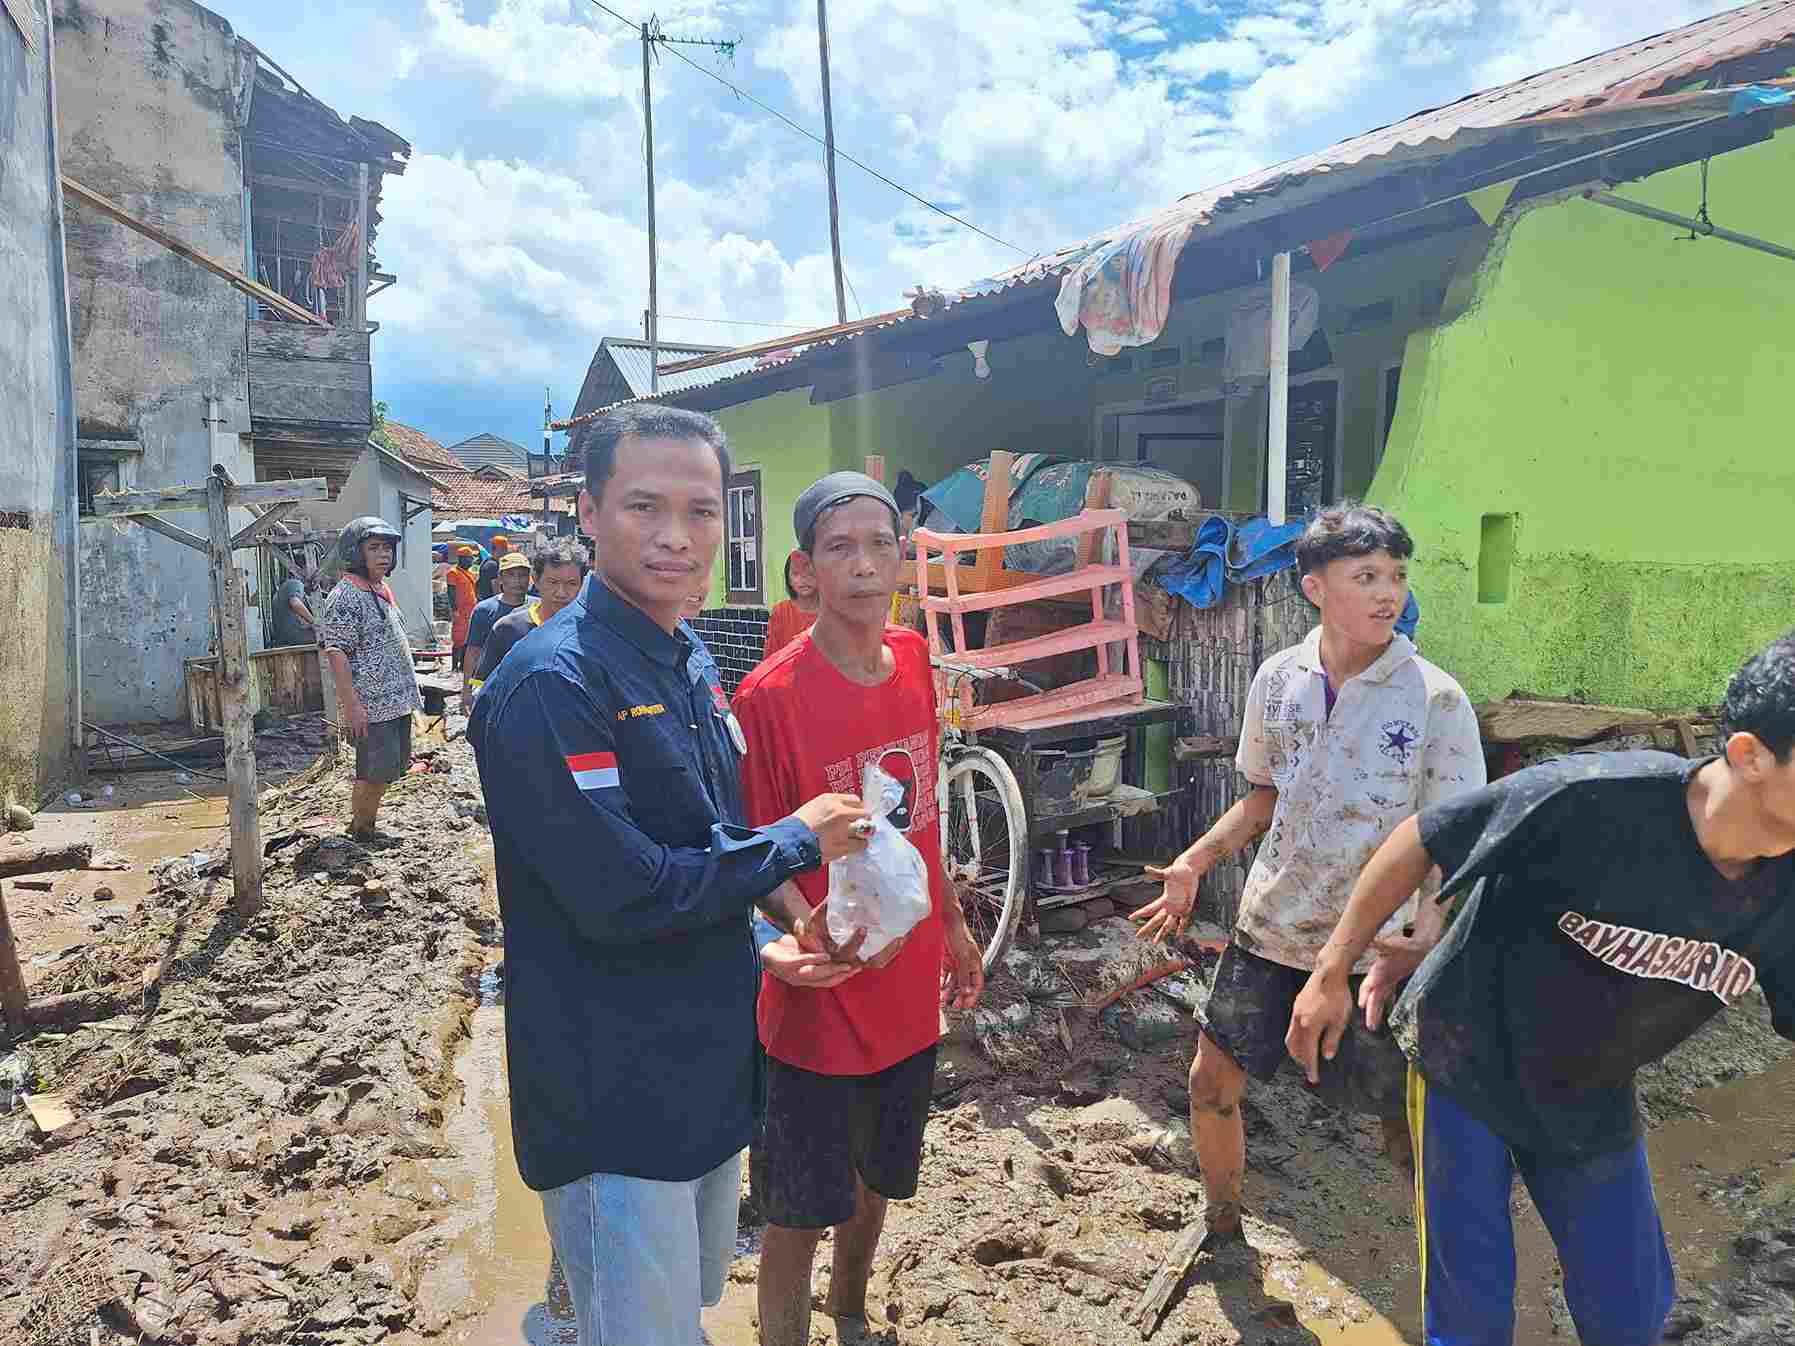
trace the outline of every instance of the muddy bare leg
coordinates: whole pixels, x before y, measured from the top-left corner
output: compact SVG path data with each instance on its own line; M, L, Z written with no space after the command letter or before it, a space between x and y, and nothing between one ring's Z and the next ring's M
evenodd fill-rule
M357 780L352 783L352 807L351 830L359 834L374 830L376 817L381 800L388 787L382 783Z
M764 1233L757 1277L757 1290L761 1346L808 1346L810 1333L811 1279L815 1249L823 1231L768 1225Z
M887 1199L869 1189L857 1176L857 1207L853 1219L835 1228L831 1286L827 1312L832 1315L866 1319L866 1291L888 1207Z
M1201 1034L1197 1056L1190 1071L1191 1132L1205 1192L1207 1229L1212 1233L1230 1235L1240 1230L1245 1147L1244 1128L1239 1106L1245 1085L1245 1073L1235 1060L1207 1034Z

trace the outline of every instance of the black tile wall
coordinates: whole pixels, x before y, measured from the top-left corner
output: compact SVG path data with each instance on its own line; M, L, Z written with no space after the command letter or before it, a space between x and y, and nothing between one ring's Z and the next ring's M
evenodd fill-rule
M690 623L703 640L719 667L726 692L733 694L744 677L761 661L769 619L768 610L756 608L715 608L704 611Z

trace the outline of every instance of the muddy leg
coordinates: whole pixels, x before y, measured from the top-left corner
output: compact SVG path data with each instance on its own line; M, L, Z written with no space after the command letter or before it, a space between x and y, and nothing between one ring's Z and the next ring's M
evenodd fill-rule
M808 1346L810 1333L811 1277L815 1249L823 1231L814 1229L795 1229L769 1225L764 1232L757 1278L757 1290L761 1346Z
M857 1207L852 1220L835 1228L831 1288L827 1311L832 1317L866 1318L866 1293L878 1242L889 1206L886 1198L870 1190L857 1175Z
M1207 1229L1212 1233L1229 1236L1240 1231L1241 1199L1245 1154L1244 1127L1239 1108L1247 1077L1237 1062L1206 1033L1201 1035L1198 1052L1190 1072L1191 1131L1205 1192Z
M388 787L383 783L356 780L352 785L352 808L351 831L359 836L371 833L375 827L375 820L381 800Z

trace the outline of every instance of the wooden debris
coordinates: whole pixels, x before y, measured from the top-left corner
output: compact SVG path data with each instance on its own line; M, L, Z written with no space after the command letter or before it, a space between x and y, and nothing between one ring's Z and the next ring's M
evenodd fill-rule
M1185 761L1235 757L1238 747L1238 739L1234 737L1218 736L1195 736L1175 739L1173 754L1176 760Z
M72 1024L114 1017L121 1014L134 1012L140 1005L139 997L134 993L127 995L119 988L103 988L44 997L30 1002L25 1008L23 1017L27 1024L37 1027L66 1026Z
M40 1130L47 1135L75 1121L75 1116L63 1097L57 1094L29 1094L24 1097L25 1107Z
M1202 1247L1207 1231L1203 1224L1196 1223L1185 1230L1139 1300L1126 1316L1126 1320L1137 1326L1143 1339L1150 1337L1166 1313L1172 1296L1185 1277Z
M46 871L86 868L92 855L91 843L85 842L39 843L12 846L0 851L0 878Z
M1642 732L1667 722L1665 718L1645 709L1514 698L1481 703L1475 709L1484 742L1506 744L1543 740L1582 743L1627 732Z
M53 880L22 878L14 881L14 888L48 893L53 890Z
M1188 970L1192 965L1188 959L1172 958L1154 965L1129 981L1086 1003L1087 1007L1095 1012L1103 1010L1124 996L1164 978Z

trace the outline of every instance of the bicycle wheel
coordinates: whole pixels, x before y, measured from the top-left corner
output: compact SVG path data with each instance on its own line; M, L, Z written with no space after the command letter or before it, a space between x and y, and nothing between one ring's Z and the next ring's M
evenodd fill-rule
M957 891L972 936L981 949L984 968L989 971L1006 950L1020 917L1026 888L1028 854L1025 810L1017 780L1003 759L988 748L968 748L952 758L947 774L947 832L944 842L948 876Z

